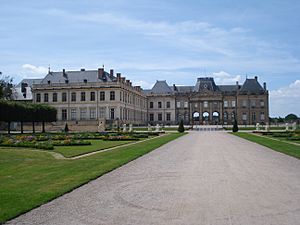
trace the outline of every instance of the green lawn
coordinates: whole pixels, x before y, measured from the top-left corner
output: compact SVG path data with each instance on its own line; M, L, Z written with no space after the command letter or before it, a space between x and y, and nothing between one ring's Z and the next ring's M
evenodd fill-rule
M114 141L94 140L87 140L92 143L90 144L92 145L78 146L55 146L54 151L60 153L66 157L71 157L80 155L95 151L113 147L120 145L126 144L134 141Z
M286 154L300 159L300 146L295 145L280 141L281 140L273 140L263 136L259 136L249 133L242 133L236 132L238 133L231 133L237 136L262 145L272 149L279 152L284 153Z
M183 135L184 134L174 133L140 143L129 146L125 146L109 151L100 153L90 156L75 160L59 160L55 159L49 154L39 151L29 151L25 149L0 148L0 223L4 222L49 201L106 173L157 148L162 145Z

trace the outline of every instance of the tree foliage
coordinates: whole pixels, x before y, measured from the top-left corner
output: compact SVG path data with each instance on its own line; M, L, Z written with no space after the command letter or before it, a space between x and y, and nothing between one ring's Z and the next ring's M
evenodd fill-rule
M293 121L298 119L297 115L293 114L289 114L285 117L285 121Z
M178 131L178 132L183 133L185 130L183 123L183 120L181 120L179 124Z
M0 73L0 99L11 100L12 98L13 79L8 76L3 76L1 72Z
M1 100L0 103L0 121L9 122L51 122L56 121L56 117L57 111L55 108L48 105L37 104L29 103L24 103L13 101L7 101Z

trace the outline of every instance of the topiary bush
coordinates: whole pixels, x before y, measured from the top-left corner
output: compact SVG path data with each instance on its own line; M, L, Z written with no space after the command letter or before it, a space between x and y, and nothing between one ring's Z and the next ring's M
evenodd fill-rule
M183 123L183 120L181 120L179 124L178 131L178 132L183 133L185 130Z
M234 123L232 130L234 132L238 132L239 129L238 128L237 120L235 118Z

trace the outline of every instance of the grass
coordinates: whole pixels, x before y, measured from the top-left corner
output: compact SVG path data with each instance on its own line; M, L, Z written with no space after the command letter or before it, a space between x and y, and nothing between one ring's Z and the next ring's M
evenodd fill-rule
M49 154L39 151L31 151L19 148L15 150L11 148L0 148L0 223L4 222L43 204L92 180L157 148L162 145L183 135L184 134L174 133L133 145L120 147L120 148L75 160L59 160L55 159Z
M87 140L92 143L90 144L92 145L78 146L55 146L54 151L63 155L66 157L72 157L100 150L117 146L125 144L132 142L133 141L113 141L95 140Z
M231 133L237 136L248 140L259 144L265 146L274 150L300 159L300 146L295 145L280 141L281 140L273 140L263 136L259 136L249 133Z

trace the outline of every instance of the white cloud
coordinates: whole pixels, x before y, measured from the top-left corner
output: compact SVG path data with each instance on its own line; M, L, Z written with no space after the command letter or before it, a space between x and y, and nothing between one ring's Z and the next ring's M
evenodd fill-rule
M49 70L45 67L41 66L36 66L29 64L23 64L22 67L25 71L31 73L27 76L36 77L34 76L46 75L48 71Z
M154 84L152 83L150 83L146 81L141 80L137 81L133 80L132 82L134 86L140 86L144 89L150 89L152 88Z
M300 99L300 80L296 80L288 86L282 87L276 90L274 90L270 91L270 114L273 116L285 116L290 113L293 113L299 116L300 116L300 103L299 105Z
M212 73L212 74L217 85L230 84L232 85L236 83L236 81L241 82L241 75L232 75L224 71L219 71L221 72L216 72Z

